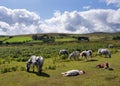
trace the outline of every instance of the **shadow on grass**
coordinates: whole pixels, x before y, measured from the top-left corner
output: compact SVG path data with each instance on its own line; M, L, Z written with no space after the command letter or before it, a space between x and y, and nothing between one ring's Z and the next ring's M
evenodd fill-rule
M70 62L70 60L66 59L57 59L56 62Z
M29 73L32 73L37 75L38 76L49 77L50 77L50 75L46 73L42 72L40 74L37 72L29 71Z
M99 60L93 59L85 61L88 62L92 62L97 61Z
M45 77L50 77L50 75L46 73L42 72L41 74L37 74L37 75Z
M108 70L113 71L115 69L112 68L108 68Z
M119 77L115 75L111 75L106 77L105 76L105 80L109 80L107 81L113 80Z

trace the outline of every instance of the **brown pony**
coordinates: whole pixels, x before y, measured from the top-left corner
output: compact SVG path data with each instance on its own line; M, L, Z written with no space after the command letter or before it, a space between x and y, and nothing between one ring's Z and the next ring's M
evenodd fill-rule
M109 63L108 62L104 62L106 63L98 64L96 67L98 68L109 69Z

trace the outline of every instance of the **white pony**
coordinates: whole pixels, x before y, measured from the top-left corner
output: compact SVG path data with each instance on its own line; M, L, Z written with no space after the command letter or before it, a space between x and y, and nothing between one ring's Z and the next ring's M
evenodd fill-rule
M26 66L26 70L29 71L30 70L30 66L33 65L33 73L34 71L34 66L36 66L38 70L39 75L40 74L42 70L42 65L43 67L44 60L42 56L31 56L29 60L27 61Z
M80 56L84 57L86 60L88 56L91 60L92 58L92 50L84 50L86 51L82 51L80 54Z
M68 59L72 60L70 59L78 60L80 55L80 52L78 51L74 51L71 53L70 54L68 58Z
M60 73L63 75L61 76L75 76L85 74L85 71L81 70L70 70L68 71Z
M111 58L111 54L109 50L108 49L104 49L100 48L99 50L98 48L98 54L100 55L104 55L110 58Z

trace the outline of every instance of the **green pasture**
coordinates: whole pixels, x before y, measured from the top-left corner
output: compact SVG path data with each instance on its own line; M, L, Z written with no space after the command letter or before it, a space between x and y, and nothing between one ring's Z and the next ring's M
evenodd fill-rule
M38 41L33 41L31 36L14 36L3 42L22 42L23 44L18 44L0 45L0 86L119 86L120 84L120 41L118 40L111 40L112 36L113 35L105 35L107 34L101 35L95 34L89 34L91 35L86 35L90 37L90 41L76 41L77 39L71 37L75 35L72 35L68 37L64 37L60 38L61 37L56 38L54 43L43 43L42 41L36 40ZM73 60L69 61L67 56L59 56L58 54L60 49L67 49L70 53L75 50L81 50L79 51L91 49L93 50L93 57L91 61L85 61L84 59L76 60L78 61ZM35 70L33 73L31 68L30 72L26 72L25 67L27 61L30 57L32 55L38 55L43 56L45 60L44 61L43 70L41 75L38 75ZM76 69L83 70L86 72L84 75L82 75L71 77L63 77L60 72L64 72L72 69ZM105 56L101 56L97 55L97 50L100 48L107 48L111 51L112 55L112 58L106 58ZM96 65L105 62L109 62L110 66L114 70L101 69L95 68ZM114 47L112 48L108 48L109 43L114 45ZM23 43L23 42L28 41L28 43ZM4 40L1 38L0 36L0 40Z
M57 58L56 57L50 58L45 59L45 62L43 67L43 71L41 75L37 75L36 72L27 72L24 70L19 69L22 67L22 68L25 67L25 62L21 62L11 61L11 63L7 63L0 65L0 69L2 67L11 67L18 66L17 71L8 72L6 73L0 74L0 86L74 86L72 85L77 86L119 86L120 82L120 66L119 62L120 52L118 52L114 54L113 53L112 58L106 58L98 56L93 57L93 60L88 62L83 60L77 61L61 60L57 60L54 62L53 58ZM86 73L83 75L76 76L72 77L63 77L60 73L68 70L72 70L70 69L77 69L84 70ZM106 61L110 63L110 67L114 69L110 71L111 70L99 69L95 68L96 65L100 63L106 62ZM49 67L54 67L54 69L53 69Z
M32 40L31 36L13 36L13 37L5 41L4 40L4 44L6 42L12 43L10 42L24 42L31 41Z
M0 49L0 86L74 86L119 86L120 82L120 63L119 59L120 55L120 46L119 41L105 41L104 44L102 40L102 42L88 42L84 41L86 42L75 42L52 44L43 44L23 45L16 46L16 45L5 46L1 46ZM77 49L83 50L87 49L91 49L94 50L93 55L92 61L86 61L82 59L75 61L73 60L71 61L66 58L67 59L61 59L64 57L58 55L59 50L64 48L68 49L69 53ZM27 61L31 55L39 55L43 56L45 60L44 63L43 70L41 75L37 75L37 73L36 72L32 72L32 68L30 73L25 71L25 66ZM112 58L107 58L104 56L99 56L95 53L97 53L97 49L102 47L103 48L107 48L107 45L111 43L115 45L115 47L110 49L110 50L112 54ZM73 69L77 69L84 70L86 73L83 75L76 76L72 77L63 77L60 72L64 72ZM99 69L95 68L96 65L100 63L107 62L105 61L109 62L111 68L113 68L114 69L110 71L110 70Z
M9 38L8 36L2 36L1 38L0 36L0 41L3 41Z
M73 41L77 41L77 39L69 37L65 38L58 38L54 41L59 42L65 42L68 41L66 42Z

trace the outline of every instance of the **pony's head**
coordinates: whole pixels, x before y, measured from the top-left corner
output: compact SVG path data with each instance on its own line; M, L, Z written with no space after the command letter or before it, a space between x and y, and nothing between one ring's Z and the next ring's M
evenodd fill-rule
M100 50L99 48L97 54L99 55L103 54L101 52L101 48Z
M27 62L26 65L26 70L29 71L30 69L30 67L31 63L29 62Z

